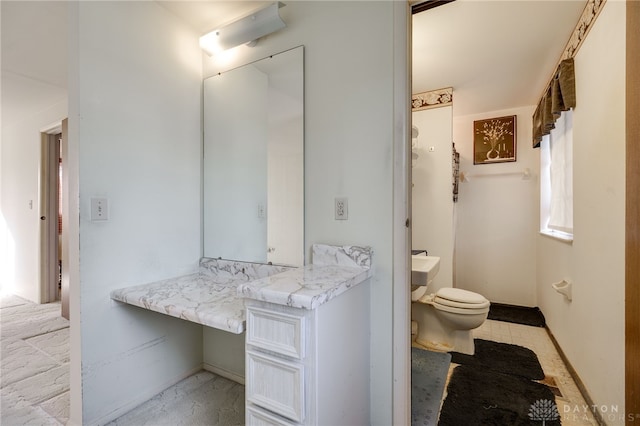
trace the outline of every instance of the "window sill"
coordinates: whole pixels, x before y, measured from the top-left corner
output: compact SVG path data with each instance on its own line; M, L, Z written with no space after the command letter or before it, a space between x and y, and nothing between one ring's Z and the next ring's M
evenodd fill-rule
M566 233L549 229L540 230L540 234L547 237L566 243L572 245L573 241L573 234Z

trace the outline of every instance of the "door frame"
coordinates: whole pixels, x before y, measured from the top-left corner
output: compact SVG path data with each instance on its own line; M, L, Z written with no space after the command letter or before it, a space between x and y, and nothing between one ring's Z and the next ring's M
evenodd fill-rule
M625 410L627 414L625 418L626 425L637 424L640 414L640 364L637 359L640 352L640 262L640 188L640 173L638 166L640 159L640 122L636 119L640 113L640 60L638 56L640 49L640 28L636 25L640 17L640 2L627 0L626 5L626 115L626 191L625 262Z
M411 257L409 256L411 248L411 152L410 148L411 138L411 32L412 15L409 2L393 2L394 19L393 50L394 54L393 127L393 275L392 298L393 304L392 381L392 425L406 425L411 423L411 353L410 283Z

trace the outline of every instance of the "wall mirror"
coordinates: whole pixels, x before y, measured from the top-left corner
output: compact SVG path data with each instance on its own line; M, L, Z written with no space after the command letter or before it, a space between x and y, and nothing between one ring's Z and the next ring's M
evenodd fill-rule
M204 256L209 257L252 262L302 266L304 262L304 183L303 172L304 103L303 47L298 47L205 79L203 88L204 178L203 186Z

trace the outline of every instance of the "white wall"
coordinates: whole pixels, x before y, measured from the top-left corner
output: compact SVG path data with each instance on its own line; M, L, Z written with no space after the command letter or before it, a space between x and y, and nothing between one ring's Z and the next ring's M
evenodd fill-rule
M75 79L69 90L70 122L69 146L79 157L80 265L79 311L72 310L72 359L81 352L81 361L74 362L72 376L80 367L83 402L82 419L72 403L72 424L103 423L116 417L199 368L202 362L202 329L199 325L111 301L109 295L111 290L195 271L201 252L201 57L197 36L162 7L153 2L79 2L72 5L70 28L70 73ZM97 196L109 198L109 221L90 222L90 199Z
M0 282L4 291L15 294L29 300L39 303L41 299L39 274L40 270L40 234L39 180L41 141L41 132L62 121L67 115L67 104L66 97L63 92L59 99L38 113L31 113L14 122L3 122L0 172L2 176L1 201L2 211L0 239Z
M542 236L538 236L538 300L549 327L598 406L618 406L620 413L624 413L624 322L625 156L625 2L609 1L605 5L593 28L575 58L577 105L573 113L574 158L574 243L570 245ZM551 283L566 279L573 283L573 300L570 304L551 288ZM623 419L604 416L608 424L624 424Z
M452 178L452 106L412 112L412 124L419 128L417 156L412 171L412 249L426 249L429 255L440 257L440 269L429 289L429 293L435 292L440 288L453 286L454 226L454 211Z
M288 3L280 12L288 27L261 40L253 50L243 46L235 50L236 58L225 64L206 59L205 76L300 45L305 46L305 244L308 263L311 243L370 245L374 251L371 291L371 417L376 424L392 425L392 361L393 289L392 276L393 254L393 154L394 110L393 73L394 59L393 44L394 2L337 2L308 1ZM334 197L348 197L349 221L334 221Z
M537 183L537 175L539 168L539 151L532 148L531 118L535 107L524 106L505 110L486 112L468 116L456 116L454 103L453 138L460 155L460 171L470 175L469 182L461 182L459 186L459 200L455 207L457 216L456 235L456 286L479 293L493 302L524 306L537 306L536 293L536 236L539 229L539 191ZM473 121L510 115L517 115L517 162L473 165ZM510 175L473 178L473 175L523 172L527 167L531 170L532 176L530 180L523 180L521 176Z
M245 372L245 333L239 334L235 334L209 327L203 327L203 361L205 369L221 375L244 384Z

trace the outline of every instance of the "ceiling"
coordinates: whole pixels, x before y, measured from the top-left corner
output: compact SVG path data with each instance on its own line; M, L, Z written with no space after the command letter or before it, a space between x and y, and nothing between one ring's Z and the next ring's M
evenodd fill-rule
M33 115L58 102L66 100L67 94L67 2L45 1L41 2L1 0L0 4L1 10L1 71L2 123L14 123L22 117Z
M0 0L1 16L0 28L1 32L1 67L2 75L0 89L2 105L2 125L15 123L23 117L31 116L58 102L66 100L67 95L68 31L68 3L64 1L14 1ZM221 1L199 1L179 0L177 1L157 1L161 6L178 16L197 33L201 34L229 21L248 13L270 1L247 1L243 0Z
M213 30L227 23L235 20L246 15L259 8L273 3L273 1L226 0L204 1L180 0L166 1L156 0L159 4L179 17L200 35Z
M463 115L535 103L553 70L587 0L458 0L413 16L413 93L448 87L454 87L454 115ZM23 116L33 114L65 98L67 91L67 3L54 1L1 1L2 103L2 123L12 123ZM161 6L179 17L197 33L201 34L251 11L269 1L183 1L157 1Z
M412 94L449 87L454 89L453 114L458 116L536 104L557 64L564 48L586 4L586 0L459 0L413 15Z

